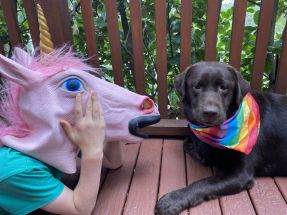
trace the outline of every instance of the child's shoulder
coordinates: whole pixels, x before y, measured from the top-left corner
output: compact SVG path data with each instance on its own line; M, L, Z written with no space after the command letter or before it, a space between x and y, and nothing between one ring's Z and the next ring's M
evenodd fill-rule
M23 153L13 149L9 147L0 147L0 181L4 180L12 175L25 171L29 171L29 169L49 169L47 165L46 165L42 162Z
M26 214L41 207L48 204L54 200L60 195L64 188L64 185L54 173L55 172L53 168L48 166L40 161L11 148L7 147L0 147L0 214L3 214L2 208L8 212L4 214Z

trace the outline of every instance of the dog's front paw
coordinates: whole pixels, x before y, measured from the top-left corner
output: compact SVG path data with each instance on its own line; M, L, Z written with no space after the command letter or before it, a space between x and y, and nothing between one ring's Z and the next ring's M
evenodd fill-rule
M179 191L175 191L168 193L167 194L160 198L156 205L155 209L155 213L161 215L177 215L182 211L187 208L188 208L188 204L187 200L182 197L182 193L178 190Z

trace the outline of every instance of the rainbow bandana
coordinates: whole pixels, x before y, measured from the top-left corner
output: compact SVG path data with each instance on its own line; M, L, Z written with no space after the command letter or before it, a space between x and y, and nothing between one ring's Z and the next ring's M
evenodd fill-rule
M249 92L243 99L241 104L238 110L235 115L230 118L222 124L218 126L209 127L196 125L189 122L189 127L198 138L202 141L218 148L226 148L235 150L243 153L248 155L251 151L256 142L259 133L260 127L260 117L259 108L257 103Z

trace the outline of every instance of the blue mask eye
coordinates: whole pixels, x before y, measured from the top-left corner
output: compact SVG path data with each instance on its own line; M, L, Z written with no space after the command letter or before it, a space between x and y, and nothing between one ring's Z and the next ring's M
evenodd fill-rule
M62 87L66 90L72 92L77 92L83 90L83 85L81 81L79 79L75 78L71 78L67 80L63 83Z

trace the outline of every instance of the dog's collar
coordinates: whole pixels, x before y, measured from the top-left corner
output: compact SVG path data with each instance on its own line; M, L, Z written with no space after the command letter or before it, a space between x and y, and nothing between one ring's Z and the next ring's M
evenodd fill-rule
M258 104L249 92L243 99L241 104L235 115L234 115L219 126L208 127L199 125L196 125L189 122L189 127L198 138L202 141L218 148L226 148L235 150L243 153L248 155L251 151L256 142L259 133L260 127L260 114Z

